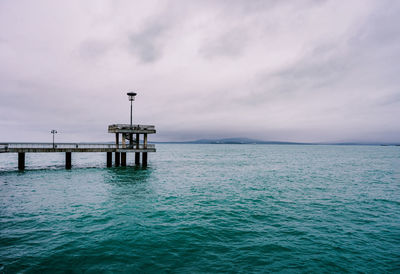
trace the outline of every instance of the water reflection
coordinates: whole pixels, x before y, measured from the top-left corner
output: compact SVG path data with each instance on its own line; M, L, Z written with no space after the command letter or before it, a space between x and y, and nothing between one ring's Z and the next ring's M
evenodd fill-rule
M152 178L152 174L154 170L150 167L142 168L144 167L138 167L118 167L110 168L106 169L105 183L112 187L112 194L117 196L114 198L120 199L124 196L136 196L145 195L153 193L151 186L150 179Z

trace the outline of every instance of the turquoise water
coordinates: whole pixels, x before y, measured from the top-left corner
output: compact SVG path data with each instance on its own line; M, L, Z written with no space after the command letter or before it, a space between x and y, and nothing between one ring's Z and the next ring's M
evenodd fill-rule
M10 273L19 272L142 272L146 273L253 272L400 272L400 147L358 146L237 145L157 145L157 153L149 155L148 169L132 168L105 168L106 154L73 154L73 170L63 170L64 154L27 154L27 171L16 172L17 159L15 154L0 154L0 272ZM132 163L134 158L128 156L128 162Z

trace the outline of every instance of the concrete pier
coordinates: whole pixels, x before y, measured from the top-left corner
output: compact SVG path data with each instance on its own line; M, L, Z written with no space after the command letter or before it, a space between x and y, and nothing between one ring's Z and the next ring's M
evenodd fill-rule
M113 158L112 154L114 153L115 157L115 166L127 166L127 153L131 153L135 155L134 158L135 165L140 165L141 159L144 167L147 165L149 152L156 152L155 145L153 144L148 144L148 134L152 134L156 133L155 127L151 125L137 125L116 124L108 126L108 132L115 134L115 143L29 143L0 143L0 154L5 153L18 153L18 170L24 170L26 166L25 159L25 153L65 153L65 169L72 169L72 153L95 152L106 152L107 167L111 167ZM140 143L140 135L143 136L143 143ZM124 139L120 141L120 135ZM132 138L136 135L136 139Z

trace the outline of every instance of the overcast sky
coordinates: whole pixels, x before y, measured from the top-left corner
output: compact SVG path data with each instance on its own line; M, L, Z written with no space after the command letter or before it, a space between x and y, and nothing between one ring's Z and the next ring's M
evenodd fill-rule
M295 141L367 141L400 142L400 1L365 0L327 1L310 0L190 1L186 0L166 1L27 1L1 0L0 5L0 141L51 141L50 129L58 129L58 141L111 141L115 139L107 133L107 125L114 123L129 123L129 102L125 92L134 91L138 93L134 106L134 123L154 124L159 132L149 140L177 141L204 138L245 137L266 140Z

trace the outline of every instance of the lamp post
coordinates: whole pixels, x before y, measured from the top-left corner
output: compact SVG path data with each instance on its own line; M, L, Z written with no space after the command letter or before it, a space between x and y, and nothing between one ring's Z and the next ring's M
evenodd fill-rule
M127 93L130 103L131 101L130 110L130 125L132 128L132 103L135 99L135 96L138 94L133 92L129 92Z
M130 128L131 130L133 126L132 121L132 104L135 99L135 96L138 94L133 92L129 92L127 93L130 103ZM131 133L129 133L129 147L132 148L133 148L133 134Z
M53 133L53 150L55 147L54 139L56 132L57 134L57 131L53 129L54 130L51 130L52 135Z

